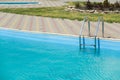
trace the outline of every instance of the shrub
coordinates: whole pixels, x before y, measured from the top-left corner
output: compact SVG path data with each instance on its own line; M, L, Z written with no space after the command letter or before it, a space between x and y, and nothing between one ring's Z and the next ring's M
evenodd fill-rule
M86 2L86 8L90 10L91 8L92 10L93 6L89 0Z
M114 4L110 4L109 10L114 11Z
M98 4L95 2L94 1L93 6L95 9L98 8Z
M101 3L98 3L98 8L101 10L103 10L104 6L103 8L103 3L99 2Z
M109 10L113 11L116 10L120 10L120 1L116 1L115 3L109 3L108 0L104 0L104 2L93 2L95 3L91 2L89 1L91 0L87 0L87 1L83 3L84 2L81 2L77 1L79 2L74 2L75 8L82 9L82 8L85 9L91 10L92 9L105 10Z
M116 8L120 8L120 2L116 1L114 4L115 9Z
M104 6L104 8L109 8L110 2L109 4L108 0L104 0L103 4Z
M75 8L80 8L81 6L79 2L75 2Z

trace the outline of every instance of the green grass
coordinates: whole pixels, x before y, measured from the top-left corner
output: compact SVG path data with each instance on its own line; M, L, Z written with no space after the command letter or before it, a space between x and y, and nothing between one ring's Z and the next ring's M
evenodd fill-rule
M68 19L75 20L75 19L78 20L83 20L84 16L88 16L90 20L95 21L97 20L98 16L103 16L104 20L107 22L116 22L120 23L120 14L95 14L87 13L73 12L65 11L64 9L66 8L62 7L45 7L41 8L10 8L0 9L1 12L13 13L18 14L28 15L41 16L47 17L58 18Z

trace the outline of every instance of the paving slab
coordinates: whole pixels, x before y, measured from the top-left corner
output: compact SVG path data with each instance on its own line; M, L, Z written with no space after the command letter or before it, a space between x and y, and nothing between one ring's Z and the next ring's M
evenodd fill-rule
M30 31L42 32L53 33L59 34L74 35L79 36L80 29L82 24L82 21L73 20L65 19L56 18L42 17L35 16L21 15L17 14L5 13L0 12L0 27L8 28L13 29L23 30ZM105 22L105 37L108 38L113 38L120 39L120 23L109 23ZM97 23L98 22L91 22L91 36L94 36L95 31ZM87 25L87 23L84 31L83 33L86 37L88 33ZM102 30L100 26L98 37L99 35L101 38L101 32Z

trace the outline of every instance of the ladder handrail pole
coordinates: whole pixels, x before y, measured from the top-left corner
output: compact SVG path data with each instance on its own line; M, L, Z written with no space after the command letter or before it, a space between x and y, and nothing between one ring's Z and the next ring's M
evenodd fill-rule
M82 34L84 27L86 20L87 22L87 17L84 17L83 23L81 28L80 31L79 35L82 36Z
M79 39L79 44L80 50L82 46L81 42L81 38L84 27L85 23L87 19L87 17L84 17L83 23L81 29L80 28ZM84 43L83 47L85 47L85 40L83 36L83 45Z
M104 37L104 21L102 17L102 37Z
M81 36L79 36L79 46L81 50Z
M96 35L95 37L95 38L94 44L95 42L94 46L96 50Z
M85 39L83 35L83 48L85 48Z
M90 21L88 21L88 36L90 36Z
M82 32L83 32L85 26L85 22L88 21L89 23L89 19L86 17L84 17L83 23L81 28L80 31L79 35L82 36Z
M100 38L98 38L98 49L100 49Z
M79 35L81 36L84 28L85 20L84 18L82 26L80 30L80 34Z
M100 16L98 19L98 23L96 27L95 35L96 37L99 30L100 20Z
M98 19L98 23L96 27L95 36L97 36L99 30L100 22L102 22L102 37L104 37L104 22L103 17L99 17Z

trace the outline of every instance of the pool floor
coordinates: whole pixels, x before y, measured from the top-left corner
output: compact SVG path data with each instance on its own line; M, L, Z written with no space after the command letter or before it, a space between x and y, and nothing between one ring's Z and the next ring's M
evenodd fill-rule
M77 37L66 36L54 35L50 34L34 33L25 32L12 30L0 29L0 76L0 80L119 80L120 78L120 67L119 69L120 63L120 51L119 44L120 46L120 41L105 40L101 40L101 44L102 44L100 51L98 50L94 50L94 48L92 47L88 47L85 49L80 50L78 42L79 42ZM87 39L88 44L90 41L91 43L91 39Z

